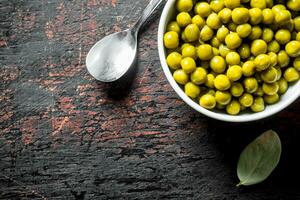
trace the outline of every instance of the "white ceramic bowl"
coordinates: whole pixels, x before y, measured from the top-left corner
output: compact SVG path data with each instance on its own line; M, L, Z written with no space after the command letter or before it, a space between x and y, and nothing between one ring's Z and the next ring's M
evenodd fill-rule
M288 91L282 96L279 102L273 105L267 105L265 111L258 113L243 113L236 116L231 116L225 113L220 112L213 110L211 111L203 108L196 102L191 99L186 95L182 89L175 81L172 76L172 74L166 62L166 49L164 48L163 37L168 23L174 18L175 14L175 4L176 0L168 0L165 6L159 23L158 38L158 45L159 55L161 63L164 73L172 87L181 98L185 102L194 109L203 114L207 116L218 120L230 122L246 122L255 121L261 119L266 118L275 114L279 112L284 109L295 101L300 95L300 81L293 85L289 87Z

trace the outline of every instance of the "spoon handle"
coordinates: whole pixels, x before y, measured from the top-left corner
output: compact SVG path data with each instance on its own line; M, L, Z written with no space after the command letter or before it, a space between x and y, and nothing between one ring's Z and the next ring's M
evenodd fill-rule
M137 34L139 30L142 26L148 19L155 10L164 3L165 3L165 0L151 0L147 7L144 10L141 16L135 25L134 24L133 30L135 33L136 34Z

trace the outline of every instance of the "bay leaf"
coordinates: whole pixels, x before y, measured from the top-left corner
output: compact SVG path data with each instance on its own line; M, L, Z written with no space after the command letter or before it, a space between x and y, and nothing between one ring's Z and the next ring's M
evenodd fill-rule
M244 149L240 156L238 163L237 170L237 174L240 182L237 186L245 185L246 186L256 184L261 182L265 180L269 176L279 163L281 155L282 150L281 143L280 139L276 132L269 130L264 133L258 137Z

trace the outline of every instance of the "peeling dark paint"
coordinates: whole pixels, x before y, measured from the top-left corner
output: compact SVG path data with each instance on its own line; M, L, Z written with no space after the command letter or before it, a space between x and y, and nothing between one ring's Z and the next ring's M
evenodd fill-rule
M114 84L103 84L96 81L89 75L85 67L85 56L94 43L106 35L130 27L139 17L148 0L98 0L78 1L54 0L48 1L26 0L1 0L0 5L0 189L0 199L225 199L258 200L263 199L300 199L298 184L300 166L293 160L299 155L299 101L273 118L249 124L228 124L211 120L191 109L180 100L167 82L160 66L156 44L158 19L153 23L140 35L138 59L135 78ZM268 180L258 187L237 189L234 185L237 181L235 172L238 155L242 148L260 133L271 128L278 131L282 139L284 152L280 165Z

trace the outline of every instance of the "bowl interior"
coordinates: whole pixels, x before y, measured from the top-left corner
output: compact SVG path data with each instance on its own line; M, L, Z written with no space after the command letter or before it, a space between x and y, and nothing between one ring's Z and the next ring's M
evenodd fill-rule
M166 77L172 87L181 98L185 102L194 109L203 114L212 118L217 119L222 121L235 122L246 122L253 121L265 118L275 114L279 112L288 106L296 100L300 95L300 81L290 86L288 90L285 94L281 96L281 98L279 102L273 105L267 105L265 110L259 113L255 113L245 112L240 114L236 116L232 116L225 113L214 110L211 111L203 108L196 102L191 99L186 95L182 89L175 81L172 76L172 73L168 66L166 62L166 50L164 47L163 38L168 22L174 19L176 12L175 8L175 4L176 0L168 0L165 6L159 23L158 38L158 43L159 55L162 67Z

